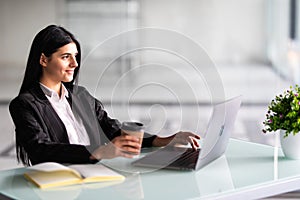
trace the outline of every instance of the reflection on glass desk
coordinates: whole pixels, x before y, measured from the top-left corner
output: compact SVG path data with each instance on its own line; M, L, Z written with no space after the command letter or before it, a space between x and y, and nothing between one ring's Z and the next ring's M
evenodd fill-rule
M280 149L269 146L231 139L225 155L216 160L198 171L152 170L139 168L131 166L132 159L120 158L102 161L106 165L114 169L117 169L127 177L124 182L117 182L95 183L70 186L48 189L39 189L27 181L23 178L24 168L2 171L0 171L0 191L3 195L16 199L65 199L142 199L237 199L252 199L265 197L300 189L300 160L289 160L284 158Z

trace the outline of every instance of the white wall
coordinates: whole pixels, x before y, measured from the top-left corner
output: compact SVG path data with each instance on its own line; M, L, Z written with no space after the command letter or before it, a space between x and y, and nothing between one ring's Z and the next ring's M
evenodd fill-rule
M42 28L51 23L57 23L58 19L57 14L59 10L56 6L58 5L58 0L50 0L52 1L44 0L0 0L0 45L1 43L0 52L0 67L19 67L24 68L27 58L29 51L30 46L33 39L36 33Z
M190 0L186 1L178 0L139 0L140 8L140 27L149 26L172 29L180 32L192 38L205 47L211 57L218 63L233 63L256 62L266 61L266 30L266 21L267 14L266 1L262 0ZM62 23L64 16L64 1L60 0L46 1L48 0L0 0L0 41L1 45L0 52L0 60L1 66L5 65L23 67L26 61L30 45L34 36L41 28L50 23ZM80 39L84 41L85 37Z
M190 0L186 1L178 0L142 0L140 4L141 6L141 25L155 27L166 28L178 31L192 38L205 47L211 57L218 63L235 63L237 64L247 62L266 62L266 46L267 42L266 37L267 28L266 21L267 14L266 1L262 0L245 0L241 1L237 0Z

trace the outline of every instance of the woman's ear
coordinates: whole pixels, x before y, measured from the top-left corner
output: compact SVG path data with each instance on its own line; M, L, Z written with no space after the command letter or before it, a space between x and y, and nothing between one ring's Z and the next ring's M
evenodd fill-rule
M48 61L46 56L45 56L43 52L40 57L40 64L44 67L48 66L47 65L47 61Z

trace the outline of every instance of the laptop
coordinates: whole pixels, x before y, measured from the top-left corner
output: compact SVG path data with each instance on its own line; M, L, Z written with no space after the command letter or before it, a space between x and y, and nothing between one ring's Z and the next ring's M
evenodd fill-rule
M228 144L231 132L232 132L237 114L241 104L241 95L236 97L214 105L212 115L210 119L208 127L202 143L201 148L195 150L191 148L185 147L168 146L161 148L158 150L150 153L143 157L132 162L132 166L143 167L148 167L160 169L192 170L198 170L224 154Z

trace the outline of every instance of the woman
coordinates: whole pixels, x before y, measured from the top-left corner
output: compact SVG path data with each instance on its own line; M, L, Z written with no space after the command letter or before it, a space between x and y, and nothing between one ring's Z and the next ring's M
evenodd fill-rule
M9 109L16 128L16 148L18 161L22 161L24 165L29 165L44 162L75 163L95 163L102 159L113 158L119 156L131 158L140 152L141 147L136 137L127 135L120 135L119 121L109 118L101 103L96 99L84 88L76 85L80 68L81 54L80 44L71 33L62 27L54 25L50 25L39 32L36 36L33 41L28 59L24 77L19 94L16 98L11 101ZM198 142L199 136L189 132L180 132L166 138L145 134L142 146L163 146L168 144L179 143L185 144L190 143L194 148L198 148Z

